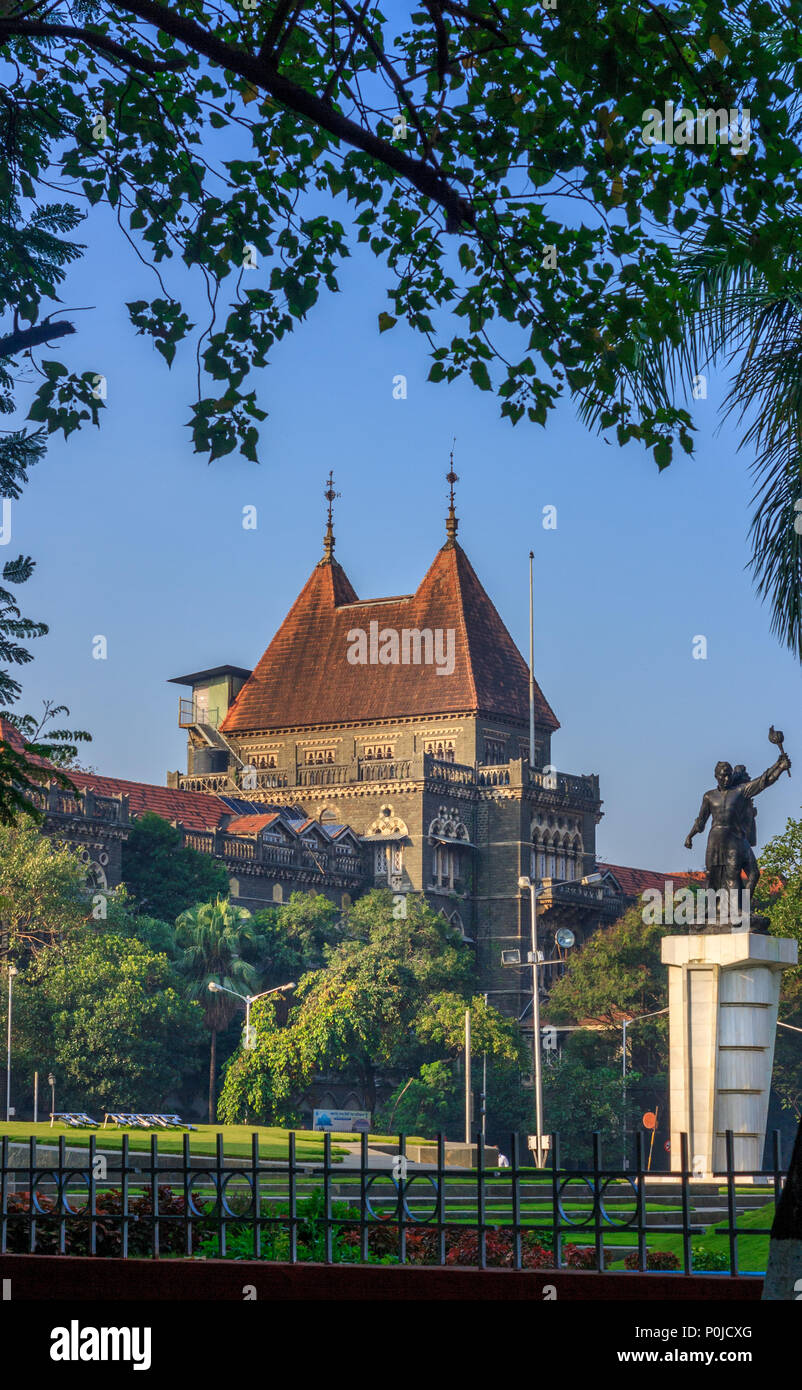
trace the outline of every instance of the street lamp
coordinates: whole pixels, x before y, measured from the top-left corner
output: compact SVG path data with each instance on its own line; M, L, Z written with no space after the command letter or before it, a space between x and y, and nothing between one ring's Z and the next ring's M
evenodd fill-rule
M571 884L587 885L601 881L602 873L594 873L577 880L552 881L538 888L533 880L526 876L519 876L518 887L529 892L530 900L531 949L533 1008L533 1048L536 1124L535 1166L539 1168L545 1167L546 1155L543 1126L542 1074L540 1040L540 1005L539 1000L537 930L537 900L540 895L553 889Z
M296 982L290 982L255 995L244 995L227 987L221 986L213 980L208 983L208 990L213 993L227 992L245 1004L246 1011L245 1030L245 1046L248 1051L251 1047L250 1016L250 1008L253 1002L273 994L295 988Z
M8 1003L7 1026L7 1075L6 1098L6 1123L10 1122L11 1070L11 1047L12 1025L12 989L13 981L19 972L16 966L8 965Z
M51 1090L51 1128L53 1125L53 1119L55 1111L55 1078L54 1073L50 1072L47 1079Z
M627 1094L627 1028L634 1023L659 1016L669 1012L668 1006L659 1010L650 1012L631 1018L622 1020L622 1075L623 1109L622 1146L622 1166L625 1170L628 1165L626 1150Z

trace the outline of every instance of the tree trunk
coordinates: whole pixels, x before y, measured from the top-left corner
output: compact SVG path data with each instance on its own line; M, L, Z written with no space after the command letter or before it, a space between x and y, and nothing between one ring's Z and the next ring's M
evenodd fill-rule
M209 1123L213 1125L215 1118L215 1090L216 1068L216 1044L217 1030L213 1028L211 1032L210 1064L209 1081L209 1096L208 1113Z

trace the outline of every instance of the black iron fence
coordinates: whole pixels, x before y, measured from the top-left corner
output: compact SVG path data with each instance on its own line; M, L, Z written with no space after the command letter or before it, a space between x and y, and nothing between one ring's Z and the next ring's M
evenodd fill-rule
M180 1153L166 1151L153 1134L149 1150L136 1150L124 1134L119 1151L104 1150L92 1135L85 1151L76 1150L63 1135L53 1147L32 1138L24 1144L0 1140L0 1253L27 1253L259 1259L358 1263L504 1266L515 1269L676 1269L679 1274L712 1270L723 1274L762 1273L772 1212L784 1184L779 1132L773 1133L771 1169L749 1174L735 1171L733 1134L726 1133L726 1171L703 1181L689 1169L687 1139L682 1136L679 1168L671 1173L647 1171L644 1136L637 1136L632 1168L603 1167L600 1137L593 1135L593 1163L583 1170L562 1167L559 1136L552 1136L548 1168L533 1169L517 1135L510 1138L508 1167L490 1162L478 1135L473 1168L448 1166L444 1137L437 1137L435 1164L412 1163L402 1135L394 1152L376 1153L362 1134L359 1154L333 1155L331 1135L324 1135L322 1162L296 1157L296 1134L289 1133L286 1158L263 1158L256 1133L247 1158L226 1155L221 1134L213 1157L199 1154L186 1133ZM749 1239L747 1262L740 1259L741 1243Z

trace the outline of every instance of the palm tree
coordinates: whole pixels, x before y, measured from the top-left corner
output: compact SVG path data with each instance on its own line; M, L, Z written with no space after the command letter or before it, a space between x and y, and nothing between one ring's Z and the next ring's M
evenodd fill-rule
M205 1024L211 1034L209 1085L209 1122L213 1123L215 1116L215 1098L217 1034L229 1024L238 1007L233 996L209 991L209 983L214 982L223 988L240 992L253 992L260 981L257 967L245 957L258 949L261 939L250 924L251 914L244 908L234 907L228 898L219 897L213 901L198 905L182 913L176 920L176 941L183 951L177 964L186 981L186 996L201 1004Z
M782 245L777 227L743 226L726 217L679 249L675 261L683 285L677 308L677 334L674 343L638 342L632 368L622 373L618 386L636 402L667 410L678 388L688 396L707 368L722 362L730 373L730 384L723 408L723 416L735 415L741 432L739 447L756 451L751 469L755 482L750 537L753 551L749 563L758 593L771 604L771 631L802 660L802 255L789 234ZM598 425L608 408L608 401L586 398L579 411L584 420ZM799 208L788 208L788 229L798 225Z

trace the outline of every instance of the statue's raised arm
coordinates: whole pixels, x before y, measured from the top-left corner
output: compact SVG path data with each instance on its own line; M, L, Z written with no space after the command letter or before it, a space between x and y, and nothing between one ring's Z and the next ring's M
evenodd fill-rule
M778 780L784 771L790 773L791 762L783 747L783 734L772 727L768 739L780 749L778 759L756 779L749 779L741 764L735 771L729 762L721 761L715 767L716 786L704 793L699 814L685 841L686 848L690 849L695 835L702 833L707 823L711 821L705 855L706 887L717 894L716 921L711 930L725 930L724 921L745 925L753 930L765 930L751 914L751 899L759 877L759 867L750 842L755 840L752 799Z
M787 754L783 751L773 765L757 778L743 783L740 789L743 795L752 798L777 781L784 771L790 771L791 761Z

